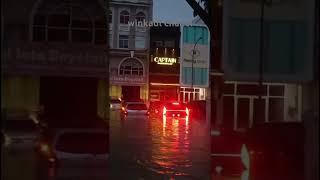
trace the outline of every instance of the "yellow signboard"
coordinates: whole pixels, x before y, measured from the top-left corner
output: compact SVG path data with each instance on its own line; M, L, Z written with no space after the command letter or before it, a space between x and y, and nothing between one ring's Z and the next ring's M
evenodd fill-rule
M176 58L162 57L154 57L153 61L154 59L154 63L155 62L160 65L174 65L172 64L177 63L177 59Z

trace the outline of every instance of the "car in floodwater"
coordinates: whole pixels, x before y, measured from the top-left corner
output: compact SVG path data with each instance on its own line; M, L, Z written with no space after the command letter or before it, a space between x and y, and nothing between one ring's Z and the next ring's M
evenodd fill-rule
M72 128L61 128L48 131L37 139L35 148L37 168L37 180L50 179L83 179L81 178L90 179L107 179L109 148L109 139L107 130L102 128L84 128L80 129Z

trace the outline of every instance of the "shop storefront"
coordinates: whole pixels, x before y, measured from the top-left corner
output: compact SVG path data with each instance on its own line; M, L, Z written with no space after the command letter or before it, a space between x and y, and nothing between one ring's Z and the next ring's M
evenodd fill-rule
M150 101L180 100L180 85L179 81L180 65L179 59L180 53L179 49L180 33L180 27L169 27L161 26L159 27L152 27L150 30L150 70L149 68L150 76L149 82L150 88Z
M147 82L148 76L146 59L144 55L140 56L138 52L135 57L134 52L126 52L128 56L120 56L120 50L117 49L118 55L114 54L111 56L110 67L110 77L109 75L110 83L110 89L109 93L110 97L114 98L129 99L141 99L148 102L148 86Z

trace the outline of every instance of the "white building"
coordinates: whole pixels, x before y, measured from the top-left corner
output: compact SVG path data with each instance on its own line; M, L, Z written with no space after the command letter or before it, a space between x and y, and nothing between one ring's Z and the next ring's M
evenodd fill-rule
M114 97L133 98L138 98L146 100L148 99L148 56L149 32L149 28L144 26L142 22L150 22L152 19L152 14L153 0L113 0L110 2L109 17L109 43L110 51L109 49L110 67L110 96ZM140 24L141 21L142 26L133 26L133 23Z

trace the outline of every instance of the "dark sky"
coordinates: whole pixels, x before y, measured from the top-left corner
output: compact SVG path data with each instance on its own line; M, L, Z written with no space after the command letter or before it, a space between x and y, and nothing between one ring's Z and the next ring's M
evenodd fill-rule
M187 4L185 0L153 0L153 20L156 21L161 21L179 23L191 23L193 19L193 11L191 7Z

